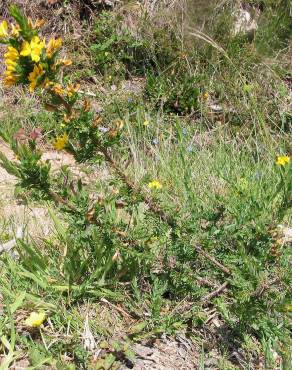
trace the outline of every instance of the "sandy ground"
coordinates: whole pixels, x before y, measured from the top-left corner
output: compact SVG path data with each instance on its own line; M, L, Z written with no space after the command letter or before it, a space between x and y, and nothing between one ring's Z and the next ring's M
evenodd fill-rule
M17 182L17 178L7 172L4 168L0 166L0 232L14 234L19 227L22 227L27 235L42 238L50 235L53 229L53 224L50 218L48 210L46 207L35 204L25 204L25 200L19 199L15 196L15 186ZM71 156L65 153L60 153L48 152L44 154L44 159L51 159L53 170L65 164L70 166L73 162ZM9 159L13 159L13 153L3 141L0 141L0 151L6 155Z

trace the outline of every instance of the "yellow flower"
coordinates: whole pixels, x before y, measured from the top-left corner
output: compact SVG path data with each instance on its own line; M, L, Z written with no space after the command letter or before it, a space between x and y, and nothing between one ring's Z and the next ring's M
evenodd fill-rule
M9 65L7 62L7 67L6 71L13 72L15 71L17 64L15 62L11 61L10 60Z
M117 129L122 130L124 126L124 121L122 120L117 120L115 123L115 124L117 128Z
M209 97L209 94L210 93L206 92L203 94L203 97L206 101Z
M6 65L6 70L9 71L15 71L17 66L17 62L14 61L10 59L6 59L5 61Z
M56 95L60 95L64 94L65 91L60 84L55 84L51 89Z
M54 54L57 51L61 48L62 44L62 39L60 38L57 39L53 38L49 40L46 50L48 57L51 58Z
M29 326L30 327L40 327L45 320L46 319L46 315L45 312L41 311L42 312L32 312L29 317L25 320L25 325Z
M29 42L25 41L24 43L23 41L22 48L20 55L25 56L29 56L31 53L31 47Z
M40 56L45 46L45 45L44 41L41 41L38 36L34 36L30 43L26 42L28 41L24 41L22 45L22 49L20 53L21 56L30 56L32 60L32 61L39 62L40 60Z
M31 92L36 88L38 84L38 80L44 73L44 71L42 65L35 65L34 68L34 70L30 73L28 78L30 82L30 90Z
M30 44L31 46L31 59L36 62L39 62L42 51L45 47L45 42L40 40L38 36L34 36Z
M12 75L7 75L4 79L4 85L8 87L13 86L17 81L17 77Z
M83 103L83 108L84 112L89 112L91 108L91 102L89 100L85 99Z
M3 38L8 36L8 25L6 21L4 21L0 23L0 38Z
M157 189L157 190L162 188L162 184L157 180L152 180L154 181L149 182L148 187L150 189L155 189L153 188Z
M72 60L68 59L64 59L60 60L60 63L65 66L69 66L72 65Z
M290 162L290 157L288 156L278 156L276 161L275 163L280 166L284 166Z
M6 63L10 60L11 61L15 61L19 59L19 53L17 49L13 47L9 46L8 46L7 50L8 50L4 55L4 56Z
M45 24L45 20L37 19L34 23L30 17L28 19L28 23L31 29L35 29L40 28Z
M64 118L64 122L67 124L71 122L73 120L77 118L77 114L75 112L71 112L71 114L65 114L63 120Z
M19 59L19 55L18 50L10 46L8 46L7 51L4 56L5 60L6 67L6 71L4 73L5 78L4 79L4 85L6 86L10 86L14 85L17 81L18 76L13 73L16 71L17 63L16 61Z
M20 28L19 25L17 25L11 24L11 35L14 37L18 37L19 35Z
M75 86L71 84L70 83L67 87L67 94L70 98L71 97L76 94L79 90L80 88L80 84L76 84Z
M68 142L68 136L65 132L62 136L57 137L53 145L56 150L63 150Z
M149 126L150 123L149 120L145 120L143 123L144 126Z

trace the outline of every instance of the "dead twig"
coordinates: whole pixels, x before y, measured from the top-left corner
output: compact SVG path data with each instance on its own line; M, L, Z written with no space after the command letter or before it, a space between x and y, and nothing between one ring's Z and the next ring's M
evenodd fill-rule
M55 203L60 204L62 204L66 206L71 210L73 211L77 211L76 207L68 202L67 200L59 196L58 194L51 190L48 190L48 195L53 199Z
M279 282L280 282L280 280L279 278L276 278L268 282L260 284L260 286L250 295L255 298L259 298L273 285Z
M208 304L211 299L217 296L227 288L229 284L229 282L225 282L221 285L215 290L211 292L204 297L202 299L203 305L204 305Z
M213 282L205 278L200 277L196 277L196 279L197 281L200 286L203 285L201 286L205 285L213 288L218 287L216 286L218 285Z
M129 319L132 319L132 316L126 312L126 311L119 307L113 304L104 298L101 298L100 301L104 303L105 303L119 312L125 317Z
M231 275L231 270L223 265L207 252L203 250L200 246L195 246L195 248L198 253L202 255L216 266L223 272L228 275Z

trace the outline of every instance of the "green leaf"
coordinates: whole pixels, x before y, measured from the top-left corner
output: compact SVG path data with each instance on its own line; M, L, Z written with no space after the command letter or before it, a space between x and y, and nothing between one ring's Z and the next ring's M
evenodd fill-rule
M12 314L18 310L22 305L24 301L26 296L26 292L24 291L22 291L16 298L16 300L10 305L10 309L11 313Z
M53 210L49 208L48 210L51 217L54 223L54 225L59 236L64 242L67 238L66 228L63 226L60 220L57 216L53 211Z
M108 354L104 360L104 370L109 370L112 366L116 360L115 356L113 354L109 354L109 356Z
M19 25L21 30L20 32L23 37L25 40L30 41L33 36L37 35L37 30L32 30L29 25L28 22L27 17L23 15L20 9L15 5L11 5L9 9L10 14L15 20Z
M19 178L21 178L21 175L19 170L17 166L11 161L0 151L0 165L10 174Z
M137 334L143 331L147 325L147 322L143 321L144 322L141 322L132 327L131 332L133 334Z

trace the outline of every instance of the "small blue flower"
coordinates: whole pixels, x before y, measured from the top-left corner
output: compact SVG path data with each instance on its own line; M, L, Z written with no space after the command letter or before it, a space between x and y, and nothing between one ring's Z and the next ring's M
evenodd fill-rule
M131 97L128 98L128 103L132 103L133 102L133 98Z
M193 145L190 144L187 148L188 153L189 152L192 152L193 150Z
M152 141L153 146L154 145L157 145L158 143L158 139L156 138L155 137Z
M261 180L263 176L263 173L260 171L256 171L255 175L255 179L257 180Z
M183 135L187 135L187 129L186 128L182 128L182 133Z

